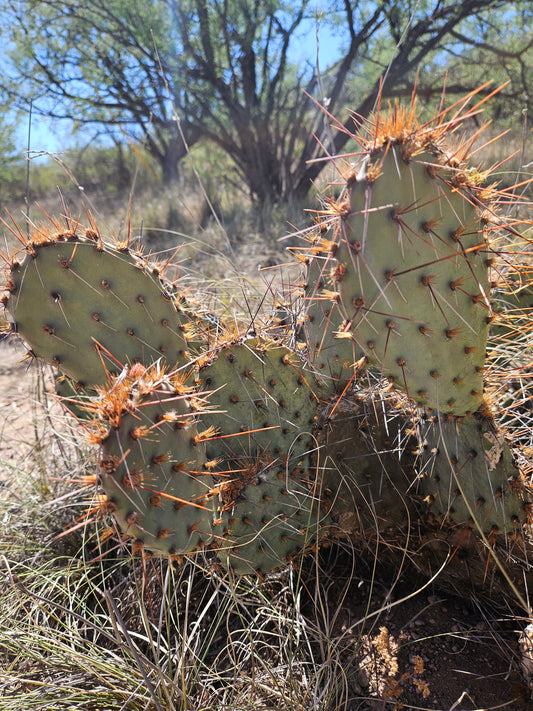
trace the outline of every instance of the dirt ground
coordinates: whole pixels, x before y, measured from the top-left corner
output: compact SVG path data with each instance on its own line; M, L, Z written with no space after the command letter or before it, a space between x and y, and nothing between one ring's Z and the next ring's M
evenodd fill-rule
M343 637L347 667L357 671L350 673L350 697L362 699L354 702L353 709L439 709L443 711L464 711L498 709L510 711L533 711L529 690L520 669L520 654L517 634L527 623L493 609L484 611L467 600L444 594L435 586L409 597L421 581L403 580L394 590L394 596L386 601L389 609L378 617L370 617L363 627L353 624L368 615L367 602L371 593L363 577L349 583L348 594L338 599L342 586L331 585L328 603L332 615L338 613L333 634ZM30 364L23 360L24 349L2 339L0 347L0 484L4 496L9 496L10 476L15 468L23 465L32 445L36 413L34 392L35 378L28 377ZM383 581L371 592L372 606L381 607L390 588Z
M24 459L33 443L32 430L35 412L34 399L34 378L30 377L28 372L31 367L28 361L24 359L25 349L20 345L5 339L0 342L0 477L0 485L5 485L13 468L22 465Z
M518 711L532 711L533 704L521 669L517 630L523 629L525 623L475 605L471 601L446 594L434 587L413 595L426 581L409 579L400 582L391 597L389 584L381 580L372 592L372 604L367 611L368 584L354 581L353 588L340 604L338 631L353 639L354 661L360 670L353 675L351 694L368 700L354 703L353 710L368 711L382 709L437 709L441 711L465 711L499 709ZM372 611L384 607L386 611L372 619ZM335 602L333 594L328 601L333 613ZM367 621L363 627L355 623L366 617Z

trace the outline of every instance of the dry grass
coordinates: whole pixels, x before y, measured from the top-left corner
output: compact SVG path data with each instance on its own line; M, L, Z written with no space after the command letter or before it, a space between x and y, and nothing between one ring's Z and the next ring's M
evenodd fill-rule
M55 401L42 395L42 385L50 380L46 372L34 367L31 395L25 402L25 420L11 437L24 433L29 447L0 464L10 469L0 502L0 709L5 710L176 710L363 711L374 709L528 708L517 672L519 660L514 630L524 627L520 619L497 620L502 611L476 607L439 592L397 558L393 561L382 558L379 542L366 541L366 550L333 546L306 560L301 570L286 570L261 581L222 574L209 559L197 558L175 567L160 559L131 559L126 550L99 543L98 528L93 526L56 538L86 507L86 497L76 492L69 480L93 471L92 453L69 434L68 422Z

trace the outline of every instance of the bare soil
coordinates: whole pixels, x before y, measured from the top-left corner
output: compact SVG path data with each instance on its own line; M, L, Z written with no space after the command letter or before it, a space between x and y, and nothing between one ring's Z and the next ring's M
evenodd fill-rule
M10 340L4 339L0 344L0 485L5 485L13 468L22 466L24 460L34 444L33 427L36 412L35 407L35 380L31 377L29 372L33 367L29 361L24 359L25 351L22 345Z
M436 586L417 593L426 581L410 579L400 581L391 596L391 582L380 581L378 572L371 595L371 604L368 610L369 584L354 579L349 594L339 601L340 609L335 607L335 595L330 593L329 604L332 614L340 612L334 635L343 635L343 645L348 637L353 641L352 656L347 644L345 672L351 680L351 695L359 700L353 702L350 711L370 711L396 709L437 709L441 711L465 711L497 709L512 711L532 711L533 705L525 678L521 672L518 632L525 627L525 622L495 609L485 609L474 601L460 598L442 592ZM385 608L384 612L372 618L373 610ZM363 625L358 624L361 619L367 619Z

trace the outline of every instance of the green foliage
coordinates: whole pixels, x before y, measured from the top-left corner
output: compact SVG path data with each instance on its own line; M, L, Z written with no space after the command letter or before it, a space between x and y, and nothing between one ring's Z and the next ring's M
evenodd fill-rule
M14 151L14 143L9 131L10 130L5 127L0 126L0 180L3 185L9 185L13 180L18 162L16 157L13 155Z
M497 101L487 108L486 117L498 122L500 130L513 127L518 117L522 117L526 131L531 129L531 116L532 106L529 88L532 81L533 64L531 48L533 43L531 29L533 18L531 3L526 1L518 1L514 3L503 3L498 7L494 7L490 14L468 18L461 29L454 33L453 37L440 54L440 60L434 68L424 68L421 80L423 84L446 81L449 87L458 87L460 91L471 81L481 84L489 77L496 84L508 83Z
M24 194L23 190L17 193L17 183L21 178L25 178L26 166L17 153L16 144L16 130L15 121L7 114L7 107L0 108L0 184L1 188L0 201L0 205L4 204L12 196L16 196L20 199Z

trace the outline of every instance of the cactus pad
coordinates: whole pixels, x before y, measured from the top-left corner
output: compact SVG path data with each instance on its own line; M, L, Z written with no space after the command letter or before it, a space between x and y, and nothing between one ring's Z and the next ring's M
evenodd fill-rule
M346 324L346 316L340 303L340 295L337 291L337 262L328 248L337 243L326 240L319 229L318 237L313 240L313 256L309 256L304 293L304 316L300 330L300 334L307 346L308 359L316 371L330 388L343 387L352 376L359 351L349 333L341 334Z
M482 401L483 377L489 316L487 250L473 196L454 187L454 170L440 164L431 153L419 153L406 163L392 145L376 163L369 163L351 186L350 215L342 222L336 259L343 265L338 284L343 308L349 316L351 333L360 353L414 400L435 410L460 414L476 411Z
M489 271L498 249L490 244L487 235L500 229L513 231L513 226L498 217L495 205L502 196L494 187L483 187L490 172L483 173L467 164L474 139L458 141L452 135L471 113L465 108L476 92L466 97L459 110L444 110L425 124L418 121L415 97L408 108L396 105L367 119L355 118L361 129L351 135L357 145L355 164L337 156L335 166L346 181L338 199L327 198L319 214L319 229L307 234L308 250L298 249L298 259L309 264L305 283L303 328L311 357L324 345L336 356L330 333L341 340L338 350L349 354L354 365L364 358L379 374L417 403L433 410L459 416L475 412L481 405L489 320L493 317L489 289Z
M149 363L164 357L173 363L187 360L187 341L183 332L188 320L173 304L174 297L163 289L159 279L141 259L127 250L119 250L103 244L102 240L85 238L73 234L59 239L51 235L37 244L29 243L24 260L11 269L10 300L9 307L16 321L16 329L36 356L59 367L61 371L88 388L106 382L106 371L119 373L123 366L137 362Z
M205 357L206 362L199 369L198 382L203 388L212 391L209 400L212 411L202 414L202 425L213 430L213 436L206 440L207 456L218 464L212 471L220 474L221 510L225 539L220 546L219 557L236 572L268 571L281 565L313 538L312 531L318 520L320 508L314 491L315 479L311 458L316 445L312 434L315 424L319 389L312 375L292 352L277 343L263 339L245 339L220 348Z
M288 350L278 345L255 339L223 347L207 355L210 364L202 366L194 388L187 387L184 377L165 373L157 364L147 369L139 364L117 376L85 405L94 415L92 427L101 443L101 484L121 533L147 550L179 556L212 545L222 563L237 573L268 572L284 564L315 538L320 514L312 459L314 444L311 432L317 399ZM289 404L281 401L281 394L290 391L293 396Z
M314 425L319 389L312 373L306 370L295 354L283 346L269 340L247 339L233 344L228 344L205 356L199 371L198 382L204 390L213 391L209 401L213 410L220 411L203 416L204 425L217 429L218 437L208 442L208 456L212 458L225 457L260 456L267 451L272 457L295 458L308 451L313 445L310 441L310 433Z
M528 518L527 509L531 497L531 493L515 464L508 444L500 431L489 421L474 417L445 420L436 418L422 424L420 429L421 447L418 464L418 493L428 506L432 515L439 521L460 525L478 525L485 534L496 533L516 533Z
M190 409L189 390L180 379L168 377L156 368L146 369L138 364L117 378L91 402L94 415L92 429L101 443L100 469L102 487L107 497L106 508L112 512L122 534L151 551L169 555L186 554L203 547L212 539L214 515L212 501L213 477L202 468L206 460L205 446L198 432L196 415Z
M373 538L378 530L382 537L405 528L406 522L414 513L414 504L408 493L411 484L414 461L413 451L416 443L409 414L402 409L394 393L383 394L369 389L355 392L339 401L335 400L322 408L318 424L317 439L319 443L318 464L323 482L324 507L332 516L331 532L337 535L368 535Z
M289 470L277 461L270 462L259 459L243 468L240 480L232 482L233 493L229 501L222 505L224 539L218 546L218 555L224 565L239 575L254 572L265 573L284 565L318 538L326 518L320 511L320 494L310 456L304 456Z

